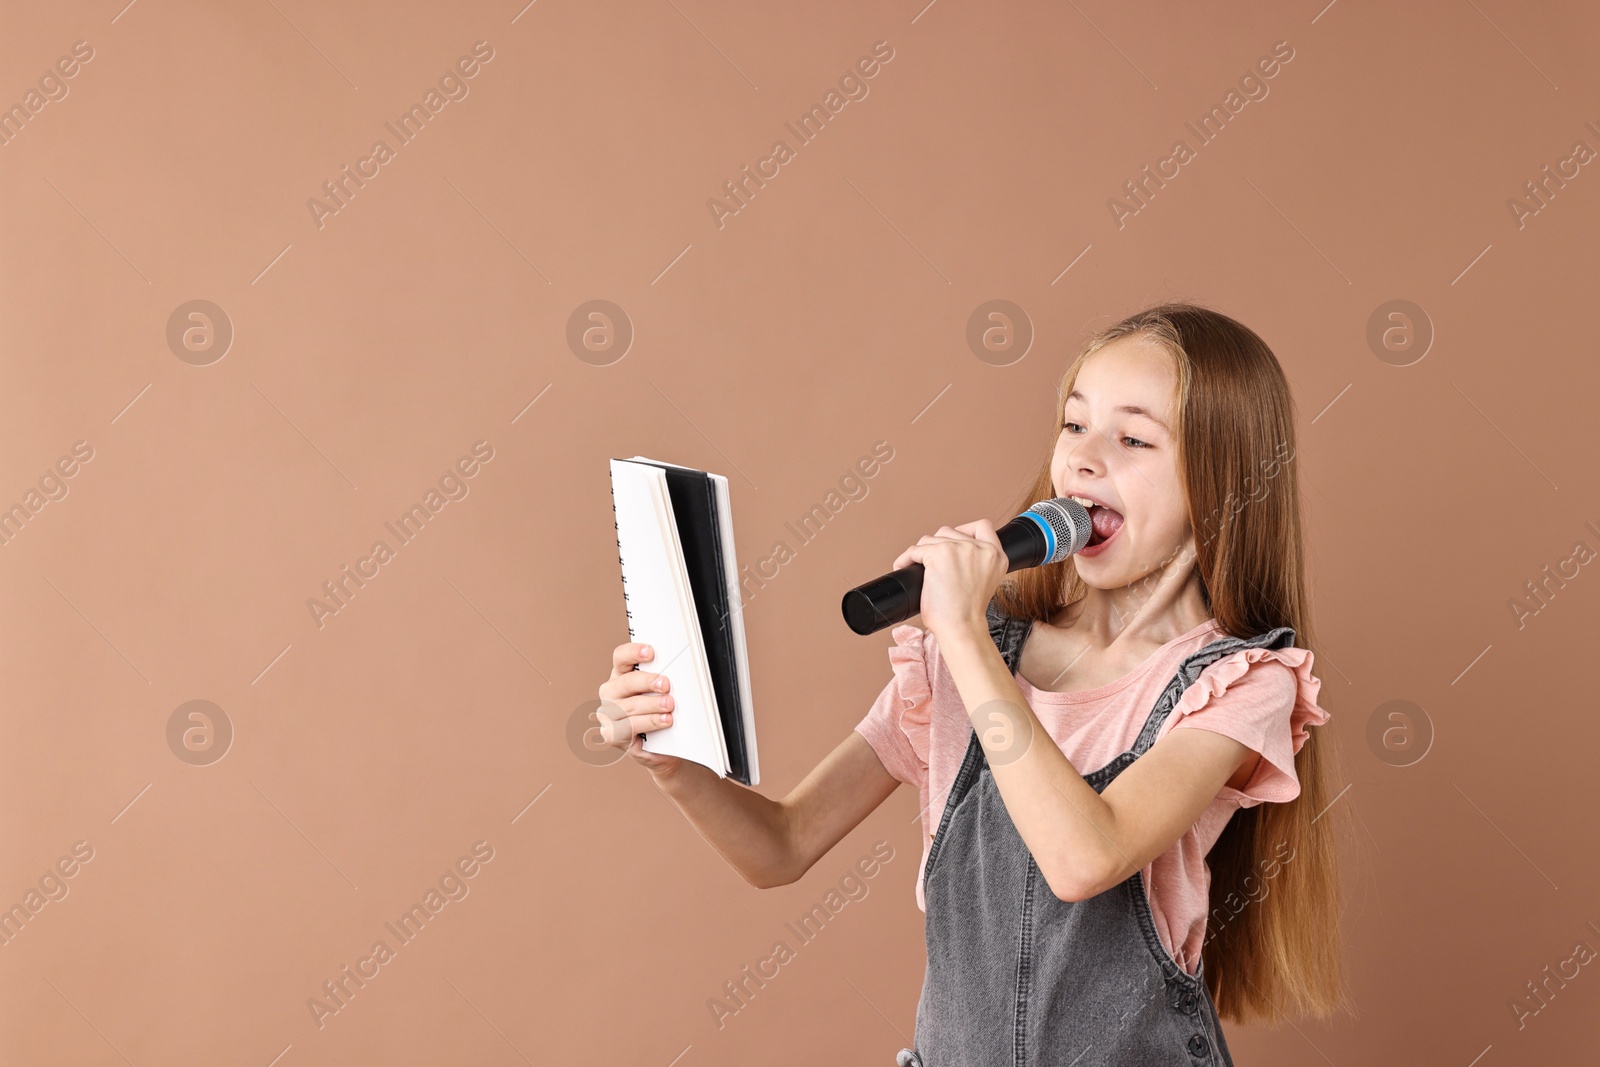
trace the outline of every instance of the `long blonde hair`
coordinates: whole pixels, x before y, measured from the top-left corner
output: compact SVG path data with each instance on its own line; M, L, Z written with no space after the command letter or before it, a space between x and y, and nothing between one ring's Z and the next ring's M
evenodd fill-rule
M1197 551L1196 566L1206 607L1225 633L1247 639L1282 625L1293 628L1298 648L1313 649L1294 446L1293 401L1283 371L1267 344L1249 328L1218 312L1189 303L1166 303L1145 309L1090 336L1059 382L1055 424L1038 474L1017 503L1016 512L1055 495L1050 466L1066 403L1085 358L1117 339L1139 336L1171 353L1176 365L1179 457ZM1212 872L1207 940L1201 954L1207 983L1219 1015L1242 1023L1294 1010L1320 1019L1350 1008L1341 951L1338 841L1347 837L1346 805L1330 806L1337 765L1315 726L1294 760L1301 792L1288 803L1264 803L1236 810L1206 859ZM1086 592L1071 559L1019 572L1004 581L997 594L1000 608L1015 617L1050 620Z

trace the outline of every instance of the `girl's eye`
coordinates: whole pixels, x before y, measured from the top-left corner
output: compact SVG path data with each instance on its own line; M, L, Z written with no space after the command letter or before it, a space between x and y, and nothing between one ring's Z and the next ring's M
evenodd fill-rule
M1084 428L1080 425L1070 421L1063 422L1063 428L1072 433L1077 434L1084 432Z
M1142 448L1147 448L1152 447L1147 443L1134 438L1125 436L1123 440L1130 443L1131 447Z

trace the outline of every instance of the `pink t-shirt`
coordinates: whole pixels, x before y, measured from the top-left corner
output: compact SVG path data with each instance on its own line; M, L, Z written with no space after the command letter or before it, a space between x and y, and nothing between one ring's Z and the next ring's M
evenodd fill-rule
M1311 672L1313 653L1290 646L1281 650L1243 649L1211 663L1184 693L1158 733L1157 742L1173 729L1202 728L1233 737L1263 757L1242 791L1225 786L1193 826L1142 871L1156 930L1173 959L1192 976L1198 970L1205 938L1210 874L1205 858L1235 809L1265 802L1287 802L1300 794L1293 758L1307 738L1306 727L1325 723L1330 715L1315 703L1322 683ZM919 788L924 848L915 890L919 908L926 910L922 878L932 840L969 743L972 727L967 710L939 653L935 635L909 624L891 630L896 645L888 649L893 676L856 729L868 742L895 779ZM1019 674L1013 676L1035 716L1081 775L1098 770L1133 744L1160 695L1184 658L1225 634L1212 619L1158 649L1131 673L1105 686L1069 694L1037 690Z

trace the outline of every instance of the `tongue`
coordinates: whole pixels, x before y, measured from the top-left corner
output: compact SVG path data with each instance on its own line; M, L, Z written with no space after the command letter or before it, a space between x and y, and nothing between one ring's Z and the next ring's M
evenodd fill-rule
M1092 545L1097 544L1111 537L1123 523L1123 516L1119 513L1101 506L1096 506L1090 510L1092 533L1088 543Z

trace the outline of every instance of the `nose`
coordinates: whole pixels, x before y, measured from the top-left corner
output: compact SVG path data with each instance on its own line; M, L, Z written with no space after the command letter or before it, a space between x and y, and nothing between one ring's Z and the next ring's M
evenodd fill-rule
M1103 435L1091 429L1076 438L1067 455L1068 469L1073 472L1091 476L1103 475L1107 471L1106 444Z

